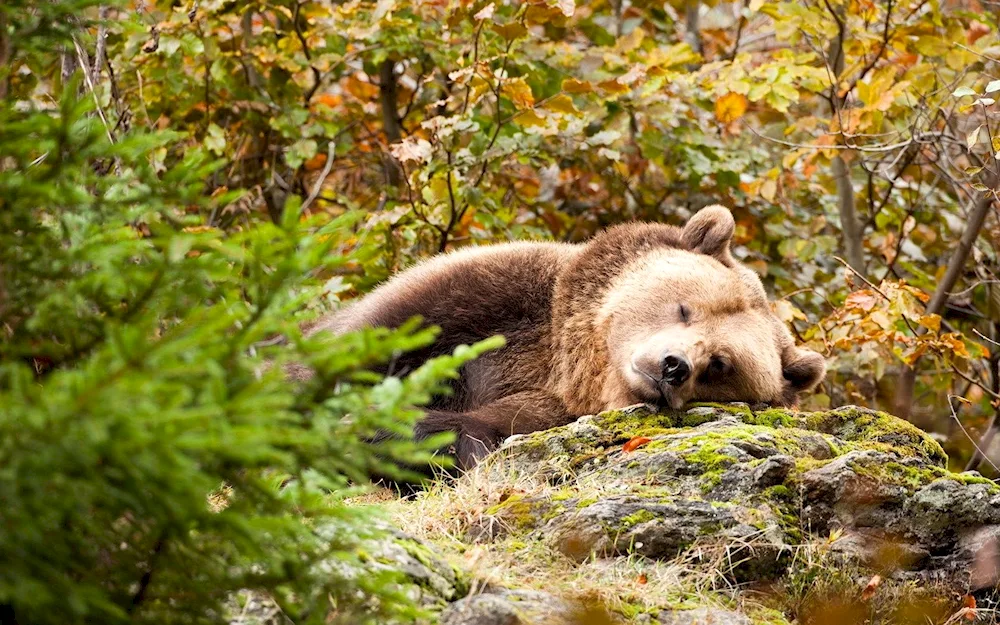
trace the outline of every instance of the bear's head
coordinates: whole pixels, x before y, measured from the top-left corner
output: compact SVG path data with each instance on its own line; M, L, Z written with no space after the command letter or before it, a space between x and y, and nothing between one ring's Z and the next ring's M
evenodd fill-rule
M812 389L824 376L826 363L820 354L796 347L788 329L773 313L760 280L754 272L735 261L729 250L735 224L729 209L712 205L693 216L681 232L673 228L673 244L663 244L663 233L646 242L641 235L632 235L634 241L642 241L616 272L608 288L603 291L595 321L605 340L607 375L601 386L602 402L606 408L642 401L662 403L678 409L688 401L739 401L787 406L796 405L799 393ZM670 228L645 224L649 228Z

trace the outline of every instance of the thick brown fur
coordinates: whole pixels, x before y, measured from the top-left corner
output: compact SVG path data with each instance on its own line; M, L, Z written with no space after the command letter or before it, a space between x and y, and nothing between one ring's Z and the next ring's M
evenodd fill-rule
M465 366L451 396L435 400L416 429L417 437L450 430L459 435L454 449L460 466L470 468L507 436L560 426L582 415L639 402L661 401L679 408L687 400L728 400L793 405L799 393L811 389L824 375L823 359L813 352L796 348L787 329L772 313L758 277L733 259L729 249L735 223L727 208L715 206L700 210L683 229L661 224L635 223L612 227L585 244L517 243L474 248L436 257L401 273L356 303L314 325L309 331L342 333L368 326L396 327L416 315L442 330L431 348L404 355L393 364L393 374L403 374L431 357L497 334L505 336L507 345ZM664 353L680 353L691 366L691 376L681 384L669 384L660 379Z

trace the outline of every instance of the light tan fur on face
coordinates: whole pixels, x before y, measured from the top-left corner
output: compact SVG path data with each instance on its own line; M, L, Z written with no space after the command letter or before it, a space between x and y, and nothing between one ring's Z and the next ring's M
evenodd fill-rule
M675 408L690 400L736 400L780 403L783 394L781 352L785 345L776 331L763 288L755 275L739 266L728 267L713 258L683 250L661 249L641 257L627 267L614 283L598 312L597 324L607 328L609 364L618 375L608 377L602 396L608 407L620 405L626 395L645 401L656 401L660 391L651 387L649 377L658 377L662 356L668 352L685 355L694 369L685 384L668 389L664 397ZM713 356L722 359L731 369L723 376L707 381L703 376ZM681 304L690 312L688 320L681 319Z

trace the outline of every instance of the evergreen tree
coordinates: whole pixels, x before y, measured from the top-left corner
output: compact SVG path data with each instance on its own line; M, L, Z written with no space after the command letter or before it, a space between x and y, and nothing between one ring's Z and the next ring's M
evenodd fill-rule
M73 33L92 0L37 2L18 0L0 5L0 45L9 61L0 65L0 397L0 601L3 620L23 623L218 623L226 601L239 589L267 590L294 622L326 622L331 613L348 622L376 621L413 613L390 574L359 575L359 541L375 532L368 510L343 503L372 472L397 475L396 461L425 462L437 440L418 445L405 437L424 402L441 391L460 365L490 346L484 344L432 362L403 378L382 378L369 370L395 353L427 345L434 333L413 325L396 332L371 330L339 338L302 336L298 329L327 278L349 259L335 253L352 215L322 222L301 218L298 199L288 200L281 224L251 219L227 231L208 226L206 217L232 203L238 191L206 197L204 183L220 166L204 150L185 148L180 134L113 128L94 108L81 46ZM291 383L280 367L291 360L309 365L318 374L307 382ZM365 442L382 428L405 436L377 446ZM32 73L11 73L11 67L31 67Z

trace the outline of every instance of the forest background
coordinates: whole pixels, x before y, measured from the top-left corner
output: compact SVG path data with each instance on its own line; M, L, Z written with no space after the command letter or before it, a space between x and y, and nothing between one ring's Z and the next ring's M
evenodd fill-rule
M478 345L399 380L367 373L374 364L431 340L429 331L367 332L339 341L301 337L297 324L358 295L419 258L462 247L517 239L583 240L605 226L633 219L680 223L707 203L725 203L737 217L735 255L759 273L798 340L828 356L829 375L806 409L860 403L908 418L941 440L955 469L976 468L996 476L992 437L1000 402L1000 280L996 276L1000 238L1000 3L985 0L599 1L188 0L119 2L6 0L0 8L0 486L7 530L0 537L2 560L21 563L0 573L0 609L38 618L172 621L205 618L236 588L281 588L285 611L307 621L333 596L348 613L358 585L385 596L384 580L311 579L306 563L333 553L346 560L369 519L341 501L368 472L427 457L431 446L397 442L376 453L364 438L382 426L404 431L459 365L492 345ZM304 388L292 388L262 362L267 358L305 360L321 373ZM379 610L408 610L404 601L386 595ZM320 539L315 520L332 529Z

